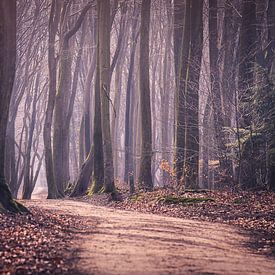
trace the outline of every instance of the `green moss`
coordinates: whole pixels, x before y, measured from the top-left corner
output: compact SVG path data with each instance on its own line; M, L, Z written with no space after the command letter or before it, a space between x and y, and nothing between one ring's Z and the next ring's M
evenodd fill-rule
M207 197L201 198L202 197L196 198L189 198L183 197L169 196L165 196L163 197L159 197L158 200L159 202L163 202L169 204L192 204L206 202L211 201L215 201L211 198L205 198Z
M144 197L142 194L136 193L138 194L135 194L130 197L131 201L133 201L133 202L142 200Z
M91 197L92 196L95 194L100 194L104 193L104 187L101 187L98 191L98 186L97 186L95 181L93 180L92 184L90 188L88 188L87 195Z
M105 187L103 186L99 191L98 193L101 194L106 193Z
M190 193L206 193L210 190L204 189L185 189L185 191L183 192Z
M234 205L235 204L238 204L239 205L244 203L244 200L241 198L237 198L233 200Z

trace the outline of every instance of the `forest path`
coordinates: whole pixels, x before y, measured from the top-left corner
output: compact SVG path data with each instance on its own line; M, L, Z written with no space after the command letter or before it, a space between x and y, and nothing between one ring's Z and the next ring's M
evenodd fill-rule
M51 210L56 210L63 214L77 215L83 218L87 227L87 233L78 234L74 243L80 250L77 268L87 274L195 274L275 274L275 261L262 256L253 254L243 245L248 239L235 228L227 225L168 217L151 214L146 214L119 210L103 207L94 206L87 203L68 200L33 200L24 203L28 206L35 206Z

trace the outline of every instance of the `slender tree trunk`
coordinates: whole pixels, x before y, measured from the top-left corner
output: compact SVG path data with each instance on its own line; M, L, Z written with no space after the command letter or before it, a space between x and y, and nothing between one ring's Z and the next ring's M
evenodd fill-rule
M185 147L186 123L185 119L186 111L186 84L187 76L188 60L190 48L190 33L191 23L190 19L191 13L191 0L187 0L185 8L184 25L183 36L181 46L181 52L179 57L176 56L174 57L179 59L174 63L180 62L177 68L176 66L175 72L178 72L178 76L176 76L176 82L175 105L175 163L176 179L182 188L183 182L183 170L185 155ZM184 24L180 22L176 23L173 24ZM178 33L174 33L174 37L175 35ZM183 6L180 7L183 9Z
M186 95L186 137L185 170L185 183L187 187L198 188L199 184L199 111L199 83L201 63L203 42L203 25L202 20L203 0L198 0L196 1L192 1L191 6L191 24L192 28L191 37L189 62L188 71L188 79Z
M40 73L39 73L36 78L35 88L34 93L32 104L32 113L29 126L28 139L27 144L27 148L25 153L24 168L24 176L23 195L23 199L31 199L31 195L33 191L34 187L34 185L32 185L32 179L30 175L30 171L31 155L33 140L34 133L36 121L37 101L40 77Z
M162 152L162 159L169 164L169 155L168 151L169 139L169 112L170 114L169 105L170 97L168 92L169 88L168 83L169 85L168 79L171 78L169 68L171 68L171 61L169 58L169 53L172 47L172 31L173 26L172 19L172 6L170 1L166 1L167 18L169 22L166 35L166 41L164 61L163 68L164 66L163 73L162 81L163 83L163 87L161 95L161 118L162 123L161 128ZM162 178L164 187L169 183L169 173L163 169Z
M110 0L101 0L97 2L100 6L99 11L99 39L98 43L99 49L99 64L100 86L101 112L102 137L103 143L104 169L104 191L107 193L115 193L114 175L113 158L112 145L110 127L110 110L109 106L110 100L110 30L111 32L110 23Z
M130 62L127 82L126 93L126 100L125 123L125 164L124 181L129 183L131 193L134 193L134 176L133 143L133 124L134 102L133 98L134 94L134 84L133 86L134 78L134 68L136 48L137 44L138 32L137 33L138 25L138 12L137 5L135 5L134 10L132 22L132 42L130 54Z
M143 0L141 7L141 16L140 39L140 62L139 66L140 70L140 77L139 81L140 89L140 100L141 122L142 143L141 148L141 163L139 173L139 184L142 189L149 190L153 190L153 185L151 169L152 149L152 132L151 115L150 92L149 65L149 40L150 22L151 0Z
M210 93L213 110L214 126L216 140L218 147L218 155L221 169L226 171L230 166L228 159L227 160L226 148L225 144L226 144L225 136L223 130L224 125L225 127L224 119L222 111L222 102L220 86L219 61L218 38L218 13L217 0L209 0L209 32L210 70L210 77L211 91Z
M97 193L103 188L104 176L104 164L103 151L102 138L101 115L101 107L100 90L100 86L99 63L99 55L97 51L96 79L95 80L95 89L94 122L94 134L93 138L94 142L94 173L92 191L93 193ZM100 9L100 3L97 8Z
M52 0L49 24L48 52L48 58L49 80L49 90L45 121L44 126L43 133L45 156L45 164L46 174L48 189L48 199L57 199L60 195L58 192L57 186L54 177L53 157L52 150L52 142L51 135L53 115L55 101L56 87L56 82L57 62L55 56L55 39L58 27L60 15L60 7L57 0Z
M241 118L241 127L247 127L251 125L251 114L248 110L250 109L251 97L253 85L254 77L254 69L256 58L255 59L256 53L257 34L256 31L256 0L242 0L242 14L240 35L239 56L239 67L238 90L239 98L240 102L239 115Z

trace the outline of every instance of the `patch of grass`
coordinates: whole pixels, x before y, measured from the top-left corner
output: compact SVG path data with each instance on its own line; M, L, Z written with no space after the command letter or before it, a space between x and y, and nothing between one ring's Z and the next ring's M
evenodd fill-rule
M205 202L214 201L214 199L210 198L201 198L203 197L193 198L180 197L172 196L163 196L158 198L158 201L161 202L169 204L192 204Z
M142 194L136 193L138 194L135 194L130 197L131 201L135 202L138 201L142 200L144 197Z
M184 192L189 193L207 193L210 191L206 189L185 189Z
M240 205L244 203L244 202L243 198L235 198L233 201L234 204Z

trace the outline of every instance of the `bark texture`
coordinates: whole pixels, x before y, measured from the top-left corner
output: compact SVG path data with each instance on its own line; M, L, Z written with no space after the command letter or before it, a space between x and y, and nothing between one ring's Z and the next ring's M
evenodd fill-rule
M110 126L110 108L109 110L110 102L110 30L110 0L98 0L99 10L99 39L98 43L99 51L99 74L101 109L101 115L102 137L103 145L104 167L104 191L107 193L115 193L114 174L113 159L112 144Z
M141 154L141 161L139 173L139 184L140 188L147 190L152 190L153 186L152 175L151 170L152 148L152 135L151 114L150 91L149 64L149 41L151 0L143 0L141 7L141 16L140 39L140 56L139 65L140 70L139 72L140 76L139 80L140 90L140 100L141 122L141 133L142 137Z

